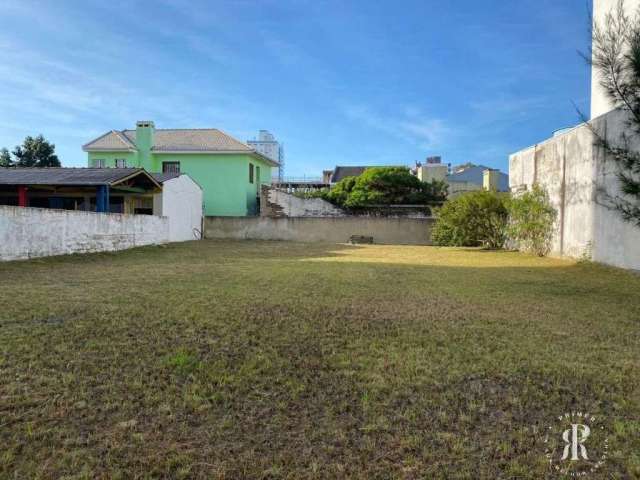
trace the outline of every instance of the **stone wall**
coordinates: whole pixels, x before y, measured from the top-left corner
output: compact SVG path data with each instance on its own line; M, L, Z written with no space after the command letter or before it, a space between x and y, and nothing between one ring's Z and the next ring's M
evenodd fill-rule
M165 243L169 241L169 223L166 217L147 215L106 214L102 213L5 206L0 206L0 260L10 260L78 253L120 250L145 245Z
M625 268L640 269L640 228L623 220L618 212L611 209L607 198L621 195L617 177L617 165L613 160L607 159L602 148L595 145L595 138L591 129L582 125L534 146L516 153L510 156L510 188L515 192L529 188L536 182L547 190L552 204L558 213L552 241L552 255L587 259ZM617 110L599 117L591 122L592 128L615 144L620 140L620 135L625 129L625 113ZM640 149L640 141L631 142L631 148Z
M346 243L352 235L372 236L375 244L400 244L431 245L431 231L434 220L430 218L420 219L410 218L358 217L315 218L305 217L280 218L258 217L205 217L205 238L216 239L242 239L279 240L309 242Z
M339 217L347 215L343 210L320 198L300 198L290 193L263 184L261 192L261 201L260 214L261 216L277 218L282 217Z

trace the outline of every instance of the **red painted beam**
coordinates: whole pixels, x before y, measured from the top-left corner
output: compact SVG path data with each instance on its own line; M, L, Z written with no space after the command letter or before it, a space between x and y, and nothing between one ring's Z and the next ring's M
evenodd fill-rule
M18 189L18 206L22 207L26 207L28 206L28 202L27 187L25 186L19 186Z

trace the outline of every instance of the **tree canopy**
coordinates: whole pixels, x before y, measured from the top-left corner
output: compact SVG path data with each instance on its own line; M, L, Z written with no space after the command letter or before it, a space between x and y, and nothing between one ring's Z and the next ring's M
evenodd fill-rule
M14 158L13 161L5 148L0 155L0 162L7 162L11 165L22 167L60 167L61 163L55 152L55 145L47 141L41 134L35 137L27 136L21 146L16 146L12 153Z
M434 181L430 183L422 182L415 176L411 174L408 168L400 167L375 167L366 169L359 177L346 177L336 184L326 195L326 199L338 205L350 208L360 208L377 205L423 204L438 200L443 200L446 196L446 183Z
M7 148L3 148L1 149L0 150L0 167L8 167L12 165L12 161L11 156L8 149Z

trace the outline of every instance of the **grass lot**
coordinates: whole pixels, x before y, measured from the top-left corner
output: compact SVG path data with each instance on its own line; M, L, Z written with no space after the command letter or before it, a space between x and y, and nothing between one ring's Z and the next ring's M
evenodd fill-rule
M640 277L619 270L510 253L425 247L309 245L282 243L204 241L116 253L64 257L0 264L0 478L320 478L530 479L551 478L544 456L543 430L559 415L574 410L600 415L609 439L609 457L600 472L587 478L640 478Z

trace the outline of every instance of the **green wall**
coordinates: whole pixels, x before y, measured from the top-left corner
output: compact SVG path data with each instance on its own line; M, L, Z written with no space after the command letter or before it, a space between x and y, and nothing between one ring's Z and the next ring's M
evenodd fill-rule
M105 159L105 167L109 167L111 168L115 167L115 159L125 159L128 167L138 167L139 165L137 152L88 152L88 167L98 167L96 160L101 159Z
M137 159L145 156L134 153L112 152L89 152L88 157L88 166L95 166L96 159L106 159L106 167L115 167L115 158L127 158L127 166L136 167L143 167L152 172L162 172L162 162L180 162L180 172L188 175L202 187L205 206L205 215L222 216L243 216L257 214L257 205L256 198L258 194L257 167L260 167L260 183L270 184L271 174L271 167L263 161L248 154L152 154L143 162ZM249 163L254 164L254 180L253 184L249 182Z

